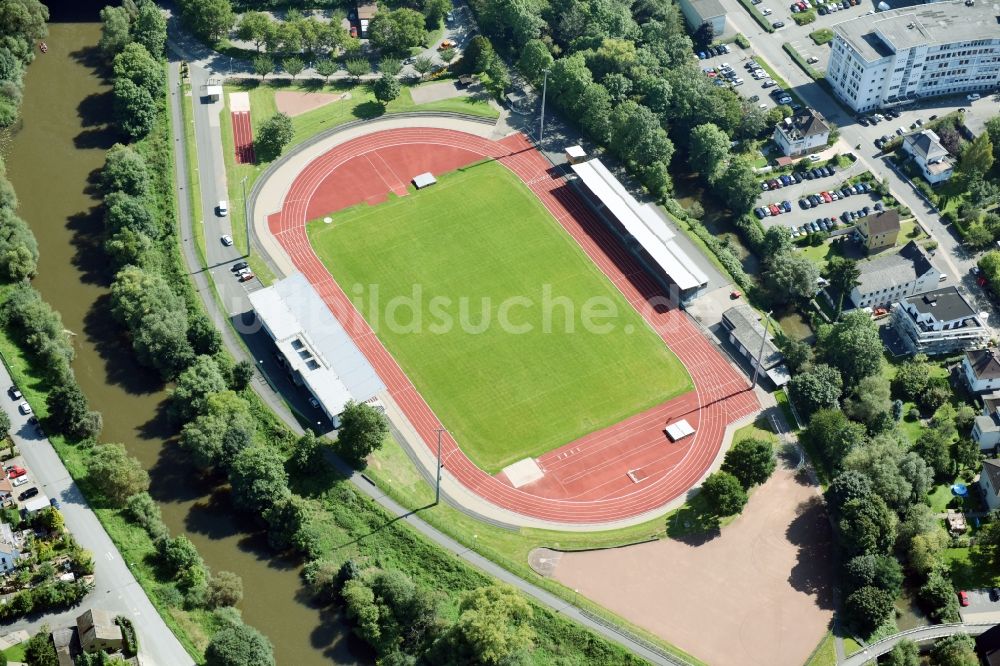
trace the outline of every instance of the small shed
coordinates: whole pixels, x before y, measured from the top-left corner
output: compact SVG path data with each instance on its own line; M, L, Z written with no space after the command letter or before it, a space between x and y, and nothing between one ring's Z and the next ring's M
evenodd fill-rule
M575 146L570 146L565 149L565 154L567 161L571 164L576 164L586 160L587 154L585 150L579 145L573 145Z
M681 420L669 425L664 429L671 441L677 441L695 433L695 429L685 420Z
M432 173L428 172L424 172L414 177L412 181L417 189L422 189L437 182Z
M51 506L50 500L48 496L44 494L40 494L25 500L22 504L24 510L30 515L36 513L41 510Z

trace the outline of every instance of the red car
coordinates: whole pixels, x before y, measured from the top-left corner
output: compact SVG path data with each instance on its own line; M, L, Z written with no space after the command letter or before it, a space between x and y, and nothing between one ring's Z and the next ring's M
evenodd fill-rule
M17 478L26 474L26 470L24 468L14 465L16 466L11 466L8 470L8 476L11 480Z
M829 192L825 191L824 191L820 193L820 195L824 200L827 204L828 203L832 202L832 197Z
M958 592L959 603L963 607L968 607L970 603L967 592L963 590Z
M239 282L246 282L254 279L255 275L251 272L249 272L242 274L239 278Z
M775 204L770 204L768 208L773 216L777 216L781 213L781 209Z

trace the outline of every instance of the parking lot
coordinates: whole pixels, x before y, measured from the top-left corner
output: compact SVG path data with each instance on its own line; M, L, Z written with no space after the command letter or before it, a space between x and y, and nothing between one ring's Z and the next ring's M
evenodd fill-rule
M989 589L973 589L966 591L970 605L959 609L963 622L970 623L985 623L1000 622L1000 600L996 601L991 600Z
M874 12L874 3L869 0L862 0L855 6L849 6L846 10L839 4L837 11L822 15L815 11L817 5L813 4L813 11L817 13L815 22L800 26L794 23L790 1L780 3L776 0L765 0L758 8L767 7L773 10L773 14L767 17L770 19L779 20L785 23L785 27L779 29L771 36L781 42L787 42L806 59L817 58L817 62L810 64L816 71L825 72L828 64L831 48L829 42L818 46L809 35L814 31L826 28L830 29L838 23ZM832 3L822 3L828 5Z
M755 80L747 69L746 64L750 57L750 53L734 43L728 45L732 51L728 54L724 54L697 61L703 72L708 69L719 68L728 63L739 77L743 79L743 84L734 87L735 91L765 111L775 107L777 103L769 93L776 88L763 86L765 79ZM755 95L759 99L752 99Z

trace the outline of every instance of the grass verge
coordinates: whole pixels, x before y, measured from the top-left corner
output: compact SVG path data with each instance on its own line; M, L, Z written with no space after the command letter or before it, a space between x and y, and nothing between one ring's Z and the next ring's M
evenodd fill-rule
M822 640L807 661L805 666L835 666L837 662L835 643L835 638L830 631Z
M198 160L193 117L193 109L194 99L190 83L183 83L182 88L183 99L181 104L182 108L185 139L185 151L187 167L189 209L196 220L193 224L197 250L202 268L207 267L207 248L203 222L200 218L201 204L200 180L197 166Z
M332 214L332 225L313 220L308 229L311 245L340 285L370 285L356 300L367 321L474 463L491 474L525 457L534 457L692 390L693 384L684 366L518 177L495 161L486 161L440 176L435 186L373 207L364 204ZM422 302L446 304L418 321L416 312L401 324L389 309L379 305L412 296ZM588 311L595 299L608 305L598 327ZM455 305L465 301L474 303L471 317ZM443 215L441 211L462 211L462 215ZM469 251L477 246L489 252ZM516 302L517 312L506 309Z
M764 16L750 0L739 0L741 5L743 6L760 26L764 30L769 33L775 32L775 29L771 26L771 22Z

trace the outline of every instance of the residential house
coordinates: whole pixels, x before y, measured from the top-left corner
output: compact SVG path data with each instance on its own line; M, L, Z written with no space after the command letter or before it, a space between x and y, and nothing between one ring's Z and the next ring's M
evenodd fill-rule
M692 32L697 31L702 25L707 23L711 25L714 38L718 38L724 35L726 31L726 11L720 0L679 0L680 8Z
M891 248L895 246L900 230L900 215L895 209L888 209L863 217L854 230L859 239L865 246L869 254L876 253L884 249Z
M980 477L980 485L983 489L987 504L991 511L1000 508L1000 459L993 458L984 461Z
M728 339L749 362L751 368L755 370L758 366L757 358L761 358L760 373L767 376L778 388L791 380L782 355L769 335L765 340L765 328L760 322L761 316L748 304L741 304L723 312L722 322L728 335Z
M926 180L933 185L950 179L953 174L954 165L947 150L941 144L938 135L931 129L904 136L902 144L903 151L912 157Z
M826 147L830 133L830 129L822 115L818 111L808 108L803 108L790 117L785 119L776 126L773 137L786 156L793 157L821 150Z
M59 666L75 666L73 655L80 652L79 642L75 628L71 627L63 627L52 630L51 637L55 647Z
M5 523L0 523L0 572L5 573L9 572L15 569L17 565L17 561L21 556L21 550L13 533L11 526Z
M897 253L885 254L856 264L860 273L858 284L851 290L850 299L856 308L888 306L903 297L932 290L939 284L940 272L932 263L926 251L912 240Z
M115 622L115 616L109 611L98 609L91 609L77 617L77 627L82 648L85 652L96 652L102 650L109 652L117 651L122 649L123 641L121 629Z
M962 371L971 390L977 393L986 393L1000 389L1000 353L994 348L970 350L965 353L962 364Z
M933 291L902 298L892 306L892 325L911 354L921 353L935 355L955 352L967 349L984 347L989 338L989 331L981 320L980 316L956 287L950 286Z

